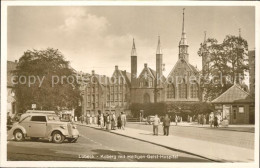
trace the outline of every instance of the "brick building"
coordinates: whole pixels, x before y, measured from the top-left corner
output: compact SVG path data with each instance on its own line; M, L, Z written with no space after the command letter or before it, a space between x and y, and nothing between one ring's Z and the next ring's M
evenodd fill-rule
M168 101L173 102L185 102L189 101L195 102L200 100L199 87L197 80L199 76L199 72L194 66L189 63L189 55L188 48L189 46L187 40L184 23L184 11L183 13L183 19L181 39L179 43L179 58L177 62L174 66L167 78L164 77L162 72L163 66L163 55L161 47L160 38L158 40L158 44L156 52L156 71L148 67L148 65L144 63L144 67L140 75L137 77L137 55L134 40L131 55L131 68L132 76L131 99L131 103L143 103Z
M118 112L128 110L130 104L137 103L171 102L196 102L200 101L199 85L197 81L200 72L194 66L189 63L189 55L188 48L189 46L187 40L184 23L184 11L183 13L183 18L181 38L179 45L179 50L178 59L167 78L163 76L163 55L161 45L160 36L158 39L158 43L155 57L156 65L155 70L149 67L147 63L144 63L144 67L139 75L137 73L137 68L138 58L134 39L133 41L131 53L131 73L117 69L119 68L115 65L115 69L111 78L95 74L93 71L89 78L95 81L96 83L90 82L82 88L84 93L82 104L82 109L84 113L89 113L93 114L100 110L103 112L112 111ZM117 80L122 79L124 80Z
M115 66L115 69L111 77L109 77L102 75L95 74L95 72L93 69L92 74L85 74L80 76L81 88L82 92L82 101L81 103L82 107L82 111L84 115L88 114L93 115L97 115L98 111L105 112L115 112L117 114L128 109L130 98L130 73L118 69L118 66Z
M215 107L216 111L220 112L223 119L225 118L228 119L230 124L254 124L255 118L255 106L253 97L247 92L242 89L240 85L236 84L235 84L218 97L212 101Z

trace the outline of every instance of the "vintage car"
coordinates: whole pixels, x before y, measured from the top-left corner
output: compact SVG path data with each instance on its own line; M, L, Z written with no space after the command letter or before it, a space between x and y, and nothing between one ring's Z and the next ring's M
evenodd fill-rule
M148 116L147 118L147 122L146 123L150 125L153 124L155 116Z
M42 113L38 112L34 113L32 112L28 112L30 113L24 113L21 117L19 121L19 122L14 123L12 128L11 130L13 134L16 141L21 141L25 139L23 138L30 138L33 140L37 140L40 138L44 138L55 143L61 143L66 139L70 142L76 142L79 137L79 133L75 125L74 125L70 122L65 122L61 121L59 117L54 113Z

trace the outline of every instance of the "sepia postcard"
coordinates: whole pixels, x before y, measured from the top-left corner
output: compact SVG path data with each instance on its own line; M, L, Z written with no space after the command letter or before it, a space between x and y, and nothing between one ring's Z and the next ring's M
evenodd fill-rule
M215 167L254 168L259 167L259 24L260 3L256 2L161 1L104 1L100 2L90 1L1 1L1 149L0 167L7 167L193 167Z

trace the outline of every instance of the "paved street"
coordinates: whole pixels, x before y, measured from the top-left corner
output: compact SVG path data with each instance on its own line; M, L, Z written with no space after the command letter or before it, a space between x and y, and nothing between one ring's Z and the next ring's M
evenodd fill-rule
M152 161L175 162L210 162L208 160L195 156L180 152L175 151L162 147L145 142L113 134L108 132L82 126L77 126L81 136L77 143L67 143L59 144L49 143L48 141L42 140L35 142L28 140L21 142L9 141L7 146L8 154L7 153L8 160L44 160L42 161L50 160L61 161L65 160L71 161L75 160L80 161L141 161L148 162Z
M248 132L233 131L220 129L216 128L210 128L205 126L205 128L191 127L175 126L171 126L170 129L170 134L173 135L188 138L202 140L229 145L241 147L245 148L254 149L254 133ZM152 125L148 125L137 123L127 123L127 127L132 128L144 130L148 131L152 131ZM159 130L161 134L163 131L162 127L160 125Z

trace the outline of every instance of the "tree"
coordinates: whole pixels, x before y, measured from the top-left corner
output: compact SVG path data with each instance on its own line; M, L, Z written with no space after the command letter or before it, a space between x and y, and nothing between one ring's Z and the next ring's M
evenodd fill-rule
M248 48L247 41L240 37L228 35L223 41L224 42L219 44L217 40L212 38L207 39L199 48L198 55L202 57L204 63L203 64L201 83L201 85L203 92L205 101L211 101L224 92L235 83L239 83L239 84L243 85L243 81L245 76L245 72L249 70L248 63L248 54L247 56Z
M68 109L77 108L80 97L79 86L77 82L75 73L73 69L69 67L69 62L65 60L63 54L58 50L50 48L44 50L28 50L23 54L18 63L17 68L14 72L15 76L15 91L18 102L18 109L23 110L31 109L31 104L36 104L38 109L47 110Z

